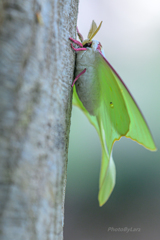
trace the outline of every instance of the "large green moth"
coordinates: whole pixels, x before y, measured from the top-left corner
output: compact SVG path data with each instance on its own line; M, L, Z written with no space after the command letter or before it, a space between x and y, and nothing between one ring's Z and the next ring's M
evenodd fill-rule
M116 174L115 167L112 156L112 150L114 142L118 140L123 136L130 138L151 151L155 151L156 147L149 129L143 116L135 101L121 78L111 65L106 59L101 43L95 40L92 40L100 28L102 23L97 27L96 23L93 21L88 35L88 39L84 40L77 28L79 38L81 42L70 38L71 41L78 45L78 48L74 48L72 43L71 45L77 54L75 73L76 77L72 85L73 89L73 104L81 109L87 117L90 122L96 129L100 138L102 149L102 159L99 184L99 196L98 194L99 205L102 206L108 199L114 187Z

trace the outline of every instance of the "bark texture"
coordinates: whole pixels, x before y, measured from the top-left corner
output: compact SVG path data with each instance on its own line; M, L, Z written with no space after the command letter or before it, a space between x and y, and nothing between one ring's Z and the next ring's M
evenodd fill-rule
M63 239L64 198L66 182L66 175L71 108L72 89L71 86L74 70L74 62L75 56L70 46L69 37L75 37L76 29L78 5L78 0L4 0L0 2L0 240L9 240L13 239L20 240L59 240Z

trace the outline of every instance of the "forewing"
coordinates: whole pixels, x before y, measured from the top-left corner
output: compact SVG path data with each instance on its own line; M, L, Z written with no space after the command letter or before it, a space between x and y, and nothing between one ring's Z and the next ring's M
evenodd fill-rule
M118 84L121 89L123 96L125 100L128 111L130 118L131 121L129 131L126 136L127 137L131 138L131 139L136 141L148 149L152 151L156 151L156 147L149 129L145 120L142 114L135 101L130 93L127 89L123 82L119 79L117 79Z
M101 55L99 55L100 57L100 62L99 60L101 67L103 64L103 70L106 73L102 75L103 83L104 86L104 79L103 75L107 76L107 72L111 77L109 78L114 80L114 84L116 83L118 86L126 106L130 121L129 128L129 129L126 133L126 137L128 137L142 145L150 150L156 150L156 147L149 129L143 116L135 101L127 88L120 77L106 59ZM112 124L113 122L115 127L115 123L112 117ZM123 112L122 110L120 114L124 114L124 110ZM117 117L115 117L115 121L117 121ZM123 123L124 122L119 119L121 121L122 125ZM108 81L109 77L108 77L107 82L108 84ZM113 117L116 116L114 113ZM102 91L104 96L104 91ZM106 71L105 68L105 64L106 66ZM119 114L118 112L117 110L117 114Z
M110 156L113 144L116 140L119 140L121 136L125 136L129 130L130 120L126 105L120 88L118 84L117 85L117 80L115 75L108 64L105 61L98 51L96 54L97 62L98 80L100 85L101 97L101 102L100 106L98 110L98 117L102 119L103 129L104 127L106 141L108 150Z

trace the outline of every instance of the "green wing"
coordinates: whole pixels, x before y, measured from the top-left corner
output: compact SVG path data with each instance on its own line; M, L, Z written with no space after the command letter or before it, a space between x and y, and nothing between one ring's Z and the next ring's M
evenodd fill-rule
M106 140L109 153L110 154L112 149L113 143L117 140L122 136L128 137L142 145L151 151L155 151L156 149L152 136L143 116L133 98L120 77L109 63L105 58L101 56L99 52L97 52L98 64L98 68L100 79L101 90L101 94L102 98L98 116L102 118L103 126L105 130ZM125 134L121 134L122 124L127 132ZM109 109L109 102L112 102L112 104ZM109 132L110 136L107 136ZM128 115L129 117L129 123L128 120ZM119 91L116 89L119 88ZM126 121L123 119L126 118Z
M127 89L123 83L124 82L118 81L118 84L122 92L123 97L124 97L129 115L131 120L129 130L127 134L126 133L126 137L130 138L135 141L142 145L146 148L152 151L156 151L156 147L149 129L145 120L141 112L136 103Z
M98 51L96 54L96 58L98 63L97 69L98 73L97 73L100 86L101 96L100 106L97 112L97 116L98 120L102 122L102 125L104 129L106 142L109 155L111 154L112 148L114 141L119 140L121 136L125 136L129 130L130 120L125 101L123 97L120 89L118 84L117 83L115 76L112 71L108 64L106 64L106 63L102 56L101 56Z

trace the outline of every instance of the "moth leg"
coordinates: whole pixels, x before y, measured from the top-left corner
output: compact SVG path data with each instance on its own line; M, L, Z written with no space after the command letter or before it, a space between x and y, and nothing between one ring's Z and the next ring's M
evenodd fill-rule
M77 28L77 33L80 40L82 43L84 40L82 34L80 33L78 27Z
M83 47L82 43L77 40L73 39L74 38L69 38L70 40L76 44L81 47Z
M73 44L71 44L72 49L75 51L86 51L88 49L86 48L75 48L74 49Z
M81 75L85 73L86 71L86 67L82 72L78 74L76 78L74 80L72 84L72 88L73 87L75 83Z

